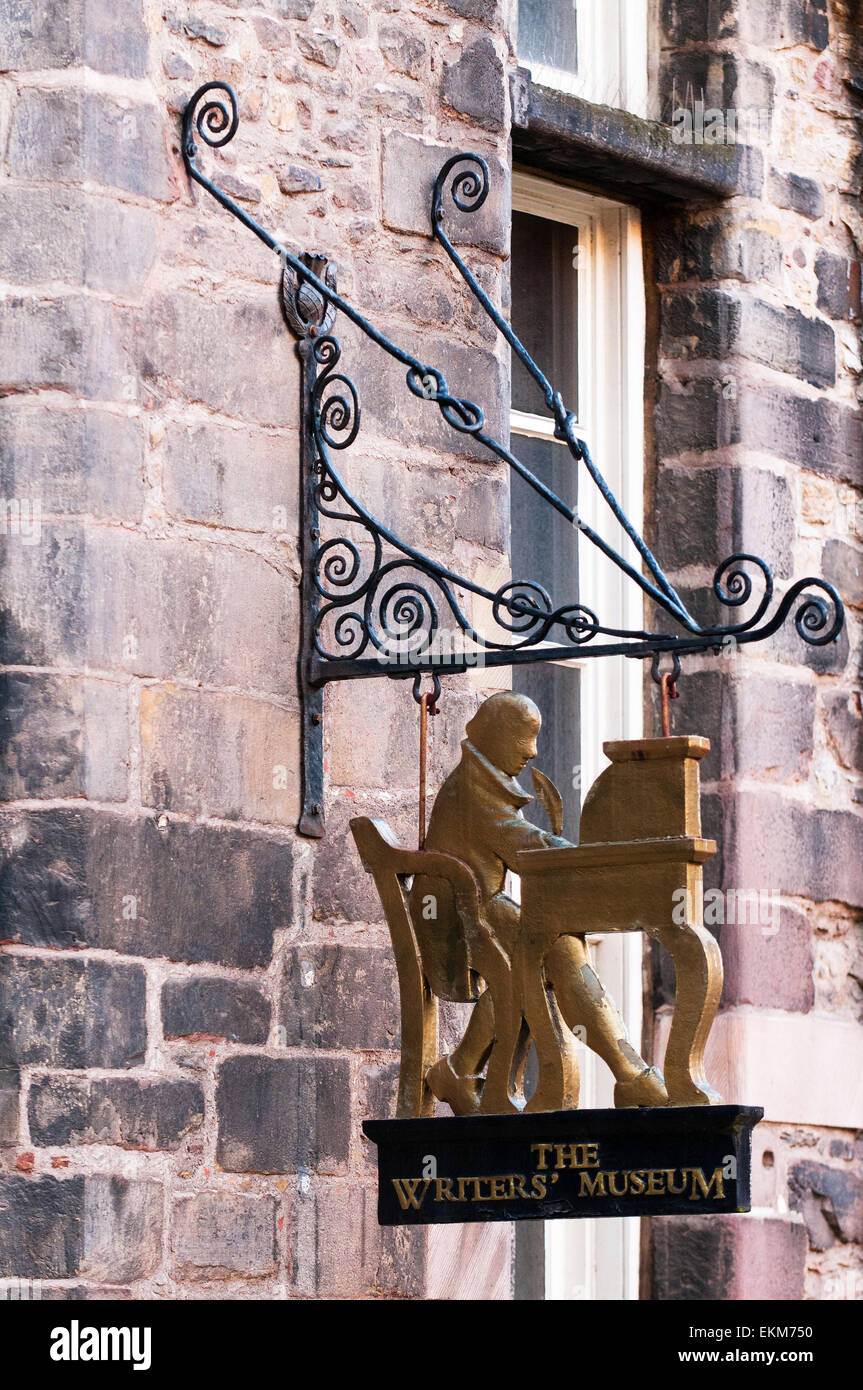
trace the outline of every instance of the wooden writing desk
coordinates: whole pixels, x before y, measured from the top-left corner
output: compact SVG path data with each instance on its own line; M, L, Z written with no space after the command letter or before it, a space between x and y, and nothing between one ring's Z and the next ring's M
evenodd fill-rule
M513 1002L523 1021L519 1032L505 1028L497 1041L504 1054L498 1058L488 1106L505 1105L503 1095L493 1094L510 1083L504 1058L515 1059L527 1033L535 1040L540 1067L538 1086L526 1108L531 1111L559 1110L578 1104L578 1064L573 1037L563 1020L543 974L543 960L561 934L643 931L660 942L673 958L676 980L674 1014L663 1067L670 1105L717 1104L723 1099L707 1084L703 1067L704 1046L719 1003L724 978L718 944L700 921L702 864L715 853L716 843L701 837L698 762L710 748L708 740L689 736L604 744L612 765L597 778L584 804L579 846L520 852L516 862L521 881L522 931L512 966Z

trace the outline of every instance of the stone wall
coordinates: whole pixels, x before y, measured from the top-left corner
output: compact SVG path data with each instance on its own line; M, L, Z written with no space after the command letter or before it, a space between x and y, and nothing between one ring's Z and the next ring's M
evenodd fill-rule
M279 261L200 190L190 189L179 154L179 113L200 82L226 79L240 96L241 131L220 156L202 156L223 187L294 250L319 249L338 265L339 287L409 349L444 366L453 388L481 400L494 426L506 402L507 363L429 233L429 185L448 151L468 145L490 158L495 184L470 256L497 299L508 238L506 47L495 3L358 4L348 0L123 5L43 2L0 15L0 263L5 266L0 331L2 494L24 508L41 504L40 530L3 539L4 874L0 1083L0 1274L41 1281L44 1297L510 1296L510 1231L382 1232L376 1224L374 1171L359 1122L392 1113L399 1041L396 981L379 906L346 830L350 814L381 813L409 840L415 831L417 712L407 687L382 680L326 693L327 838L298 839L299 733L295 678L298 620L298 363L278 302ZM390 522L475 574L504 574L508 519L506 481L498 467L450 448L433 403L415 401L395 365L345 332L345 367L359 383L365 416L348 475ZM459 682L433 726L433 780L455 761L461 730L481 691Z
M346 823L354 813L383 814L407 843L414 836L417 718L406 687L381 680L327 690L325 839L299 839L299 728L296 696L298 379L294 346L279 313L276 258L184 177L178 115L201 81L230 80L240 96L241 131L221 155L201 157L240 204L292 248L328 254L346 295L502 424L508 363L428 231L429 186L447 152L472 147L489 158L494 188L482 218L457 229L489 294L506 299L509 44L496 0L285 0L124 5L122 26L105 0L0 12L0 491L29 524L2 538L3 920L0 960L0 1276L36 1280L54 1297L510 1297L513 1231L470 1226L431 1233L379 1231L362 1117L392 1113L399 1041L395 979L377 898L359 866ZM710 886L780 894L779 931L727 924L721 931L728 981L708 1068L730 1099L762 1104L751 1217L645 1222L645 1297L859 1297L863 1267L860 1058L863 1029L860 640L861 562L859 30L854 6L792 0L661 0L658 104L666 120L686 101L756 113L747 183L731 202L644 212L650 306L648 506L655 549L682 589L708 594L715 563L737 547L765 555L781 584L809 572L835 581L848 605L848 627L836 648L805 648L791 627L765 646L688 663L674 720L714 740L705 775L708 829L721 843ZM432 405L408 394L400 369L344 330L344 366L360 386L364 423L345 475L395 527L495 588L507 575L508 496L502 469L454 448ZM432 787L455 760L462 726L484 691L478 676L450 683L432 729ZM667 1026L671 983L655 962L656 1036Z
M714 565L735 550L753 551L769 560L780 587L807 574L822 575L837 586L847 607L847 626L836 646L806 648L791 624L761 646L687 663L675 716L679 728L709 733L714 746L703 768L708 829L721 846L706 879L725 893L726 923L719 930L726 972L722 1009L708 1053L708 1070L734 1100L765 1105L766 1118L756 1131L751 1217L652 1223L652 1293L658 1298L859 1298L863 1289L863 1203L860 1068L863 1051L863 727L860 686L863 526L860 333L863 230L859 211L861 50L858 7L793 0L750 0L714 5L668 0L662 6L661 101L665 121L679 105L742 113L760 156L740 197L652 221L658 316L655 503L657 551L681 587L708 595ZM729 894L742 890L778 894L779 910L759 922L730 920ZM658 962L658 1032L670 1006L671 984Z

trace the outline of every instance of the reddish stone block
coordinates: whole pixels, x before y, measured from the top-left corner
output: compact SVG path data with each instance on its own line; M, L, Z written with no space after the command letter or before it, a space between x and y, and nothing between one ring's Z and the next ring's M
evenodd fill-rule
M807 1013L814 1005L813 951L811 927L806 916L788 904L777 907L778 923L727 923L720 929L719 938L725 973L722 1008L746 1003L758 1007Z
M650 1218L650 1256L651 1298L661 1300L690 1301L801 1300L803 1296L807 1247L805 1227L787 1221L737 1215L730 1216Z

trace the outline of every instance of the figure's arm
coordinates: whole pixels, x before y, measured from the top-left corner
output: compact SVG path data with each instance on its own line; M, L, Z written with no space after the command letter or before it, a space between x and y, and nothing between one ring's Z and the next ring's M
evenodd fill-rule
M490 846L511 871L516 872L516 855L522 850L530 850L554 847L569 847L571 842L539 828L528 821L519 813L513 810L496 821L491 829Z

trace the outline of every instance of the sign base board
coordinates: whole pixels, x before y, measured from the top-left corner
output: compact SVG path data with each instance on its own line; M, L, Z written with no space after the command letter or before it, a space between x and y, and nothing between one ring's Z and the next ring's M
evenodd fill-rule
M764 1110L750 1106L720 1105L664 1108L583 1110L444 1118L364 1121L362 1130L378 1148L378 1216L381 1226L512 1220L749 1212L750 1206L751 1135Z

